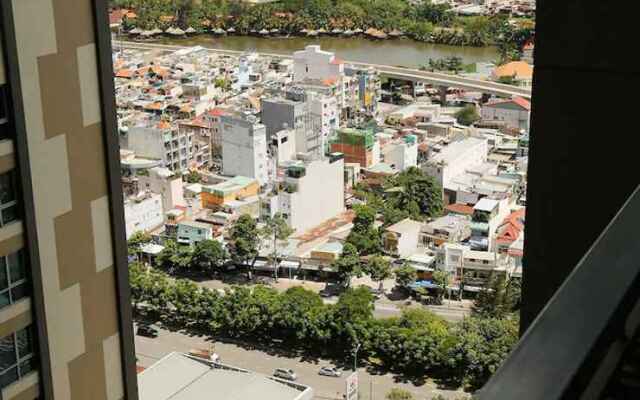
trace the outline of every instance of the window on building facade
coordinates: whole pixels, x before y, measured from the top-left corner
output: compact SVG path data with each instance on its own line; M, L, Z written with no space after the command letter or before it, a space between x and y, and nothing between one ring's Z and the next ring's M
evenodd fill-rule
M20 379L35 369L35 358L34 354L33 331L31 326L25 328L0 339L0 388L3 388Z
M16 197L15 178L13 172L11 171L0 175L0 227L18 219L18 213Z
M14 303L28 295L29 291L26 271L25 260L22 250L5 256L0 257L0 308Z

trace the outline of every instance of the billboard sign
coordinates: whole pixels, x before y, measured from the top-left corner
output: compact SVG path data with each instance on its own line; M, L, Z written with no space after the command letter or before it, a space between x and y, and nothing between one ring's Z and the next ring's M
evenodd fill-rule
M348 400L357 400L358 398L358 377L357 372L353 372L346 380L346 394L345 399Z

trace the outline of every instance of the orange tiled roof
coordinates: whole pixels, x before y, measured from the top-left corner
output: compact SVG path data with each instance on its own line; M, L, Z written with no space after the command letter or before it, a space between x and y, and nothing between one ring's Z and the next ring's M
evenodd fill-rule
M164 121L161 121L157 124L157 128L160 129L167 129L171 128L171 126L168 122Z
M211 116L217 117L222 116L227 114L227 113L224 109L217 107L218 108L214 108L208 111L208 114Z
M531 108L531 103L527 100L521 97L517 96L516 96L511 99L505 100L501 100L485 104L485 107L508 103L512 103L516 104L526 110L530 110Z
M498 229L498 235L496 239L498 243L505 244L511 243L515 241L518 237L524 228L524 221L526 209L522 208L513 212L504 220L502 224Z
M472 215L474 211L473 207L469 206L465 204L457 203L453 204L451 204L445 207L446 210L450 212L467 215Z
M496 77L507 77L514 76L518 79L531 79L533 72L533 67L525 62L523 61L514 61L503 65L496 68L492 74Z
M334 85L337 81L337 77L330 77L322 80L322 84L328 86Z
M116 72L115 76L119 78L129 78L133 77L134 73L134 71L127 69L121 69Z

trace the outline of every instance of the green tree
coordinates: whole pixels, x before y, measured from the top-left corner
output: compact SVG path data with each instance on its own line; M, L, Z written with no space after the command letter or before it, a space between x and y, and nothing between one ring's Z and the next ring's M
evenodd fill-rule
M287 289L280 297L281 305L279 312L276 316L276 325L282 332L285 337L294 339L302 343L311 343L318 338L324 336L322 332L323 328L322 320L324 305L320 296L316 293L310 290L298 286Z
M230 237L226 247L232 261L247 268L248 278L252 280L252 272L253 266L258 255L260 242L256 221L249 214L243 214L233 224L230 229Z
M449 282L449 275L447 272L440 270L436 270L433 274L433 282L440 287L437 290L436 299L438 304L442 304Z
M518 308L520 301L520 282L514 279L507 279L504 274L493 274L480 291L477 296L474 302L473 309L474 314L481 317L490 318L504 318Z
M220 242L215 240L203 240L195 244L191 261L194 267L202 271L212 274L220 269L224 264L228 257L226 250Z
M447 369L449 377L467 385L473 390L480 388L498 368L518 341L519 323L517 318L498 319L494 318L478 318L472 317L455 326L451 333L450 339L441 341L443 364Z
M351 282L351 278L355 276L359 278L362 274L361 261L357 249L351 243L345 243L341 254L331 265L331 269L337 273L339 282L345 287L349 287Z
M480 119L480 115L479 115L475 106L471 105L467 105L462 109L458 111L454 114L457 122L462 125L469 126Z
M349 351L354 348L356 344L367 343L371 335L370 326L373 321L374 299L369 290L362 286L354 289L350 288L341 294L335 306L333 322L336 336L335 338L339 338L343 349Z
M408 391L404 389L396 388L392 388L386 395L386 400L414 400L414 396Z
M356 215L353 223L353 227L346 239L346 243L352 244L358 251L359 255L379 254L382 250L382 243L380 233L374 225L376 212L373 208L367 205L356 205L354 208Z
M294 231L287 223L287 221L283 218L281 214L278 214L273 217L267 217L264 226L260 231L260 237L271 242L271 246L270 262L274 268L276 282L278 278L278 274L280 253L280 245L287 242L286 241Z
M417 281L417 273L415 269L406 263L405 263L395 270L395 277L397 285L404 288Z
M416 220L421 220L426 217L433 218L441 215L443 208L442 188L434 178L426 174L420 169L416 167L410 167L396 176L389 178L385 183L386 191L388 195L387 200L390 207L394 207L402 210L406 210L409 217Z
M367 263L365 267L365 272L370 275L371 279L376 282L379 282L379 290L382 291L383 289L383 281L392 277L393 275L391 267L389 260L382 256L373 256Z
M198 171L192 170L183 176L184 180L188 183L201 183L202 179Z
M171 271L175 268L174 260L178 252L178 244L173 240L167 239L169 240L165 240L163 249L157 256L155 260L156 266L164 270Z
M135 231L127 241L128 253L129 255L133 255L137 258L139 255L141 248L144 244L150 243L152 240L151 236L147 233L142 231Z

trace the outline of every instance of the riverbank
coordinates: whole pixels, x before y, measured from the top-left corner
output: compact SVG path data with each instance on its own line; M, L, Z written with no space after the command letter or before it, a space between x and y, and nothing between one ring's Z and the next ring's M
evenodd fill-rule
M244 35L234 35L216 36L205 34L199 34L180 37L161 35L151 38L151 43L182 46L199 46L218 49L289 55L296 51L313 44L320 45L322 49L333 52L340 58L353 61L375 64L389 64L411 68L417 68L428 63L428 59L438 59L459 56L466 65L478 62L491 62L499 58L498 48L492 46L479 48L475 47L451 46L417 42L407 38L400 38L392 40L369 40L359 37L337 37L333 36L307 37L294 36L290 37L263 37ZM122 39L131 40L127 35Z

